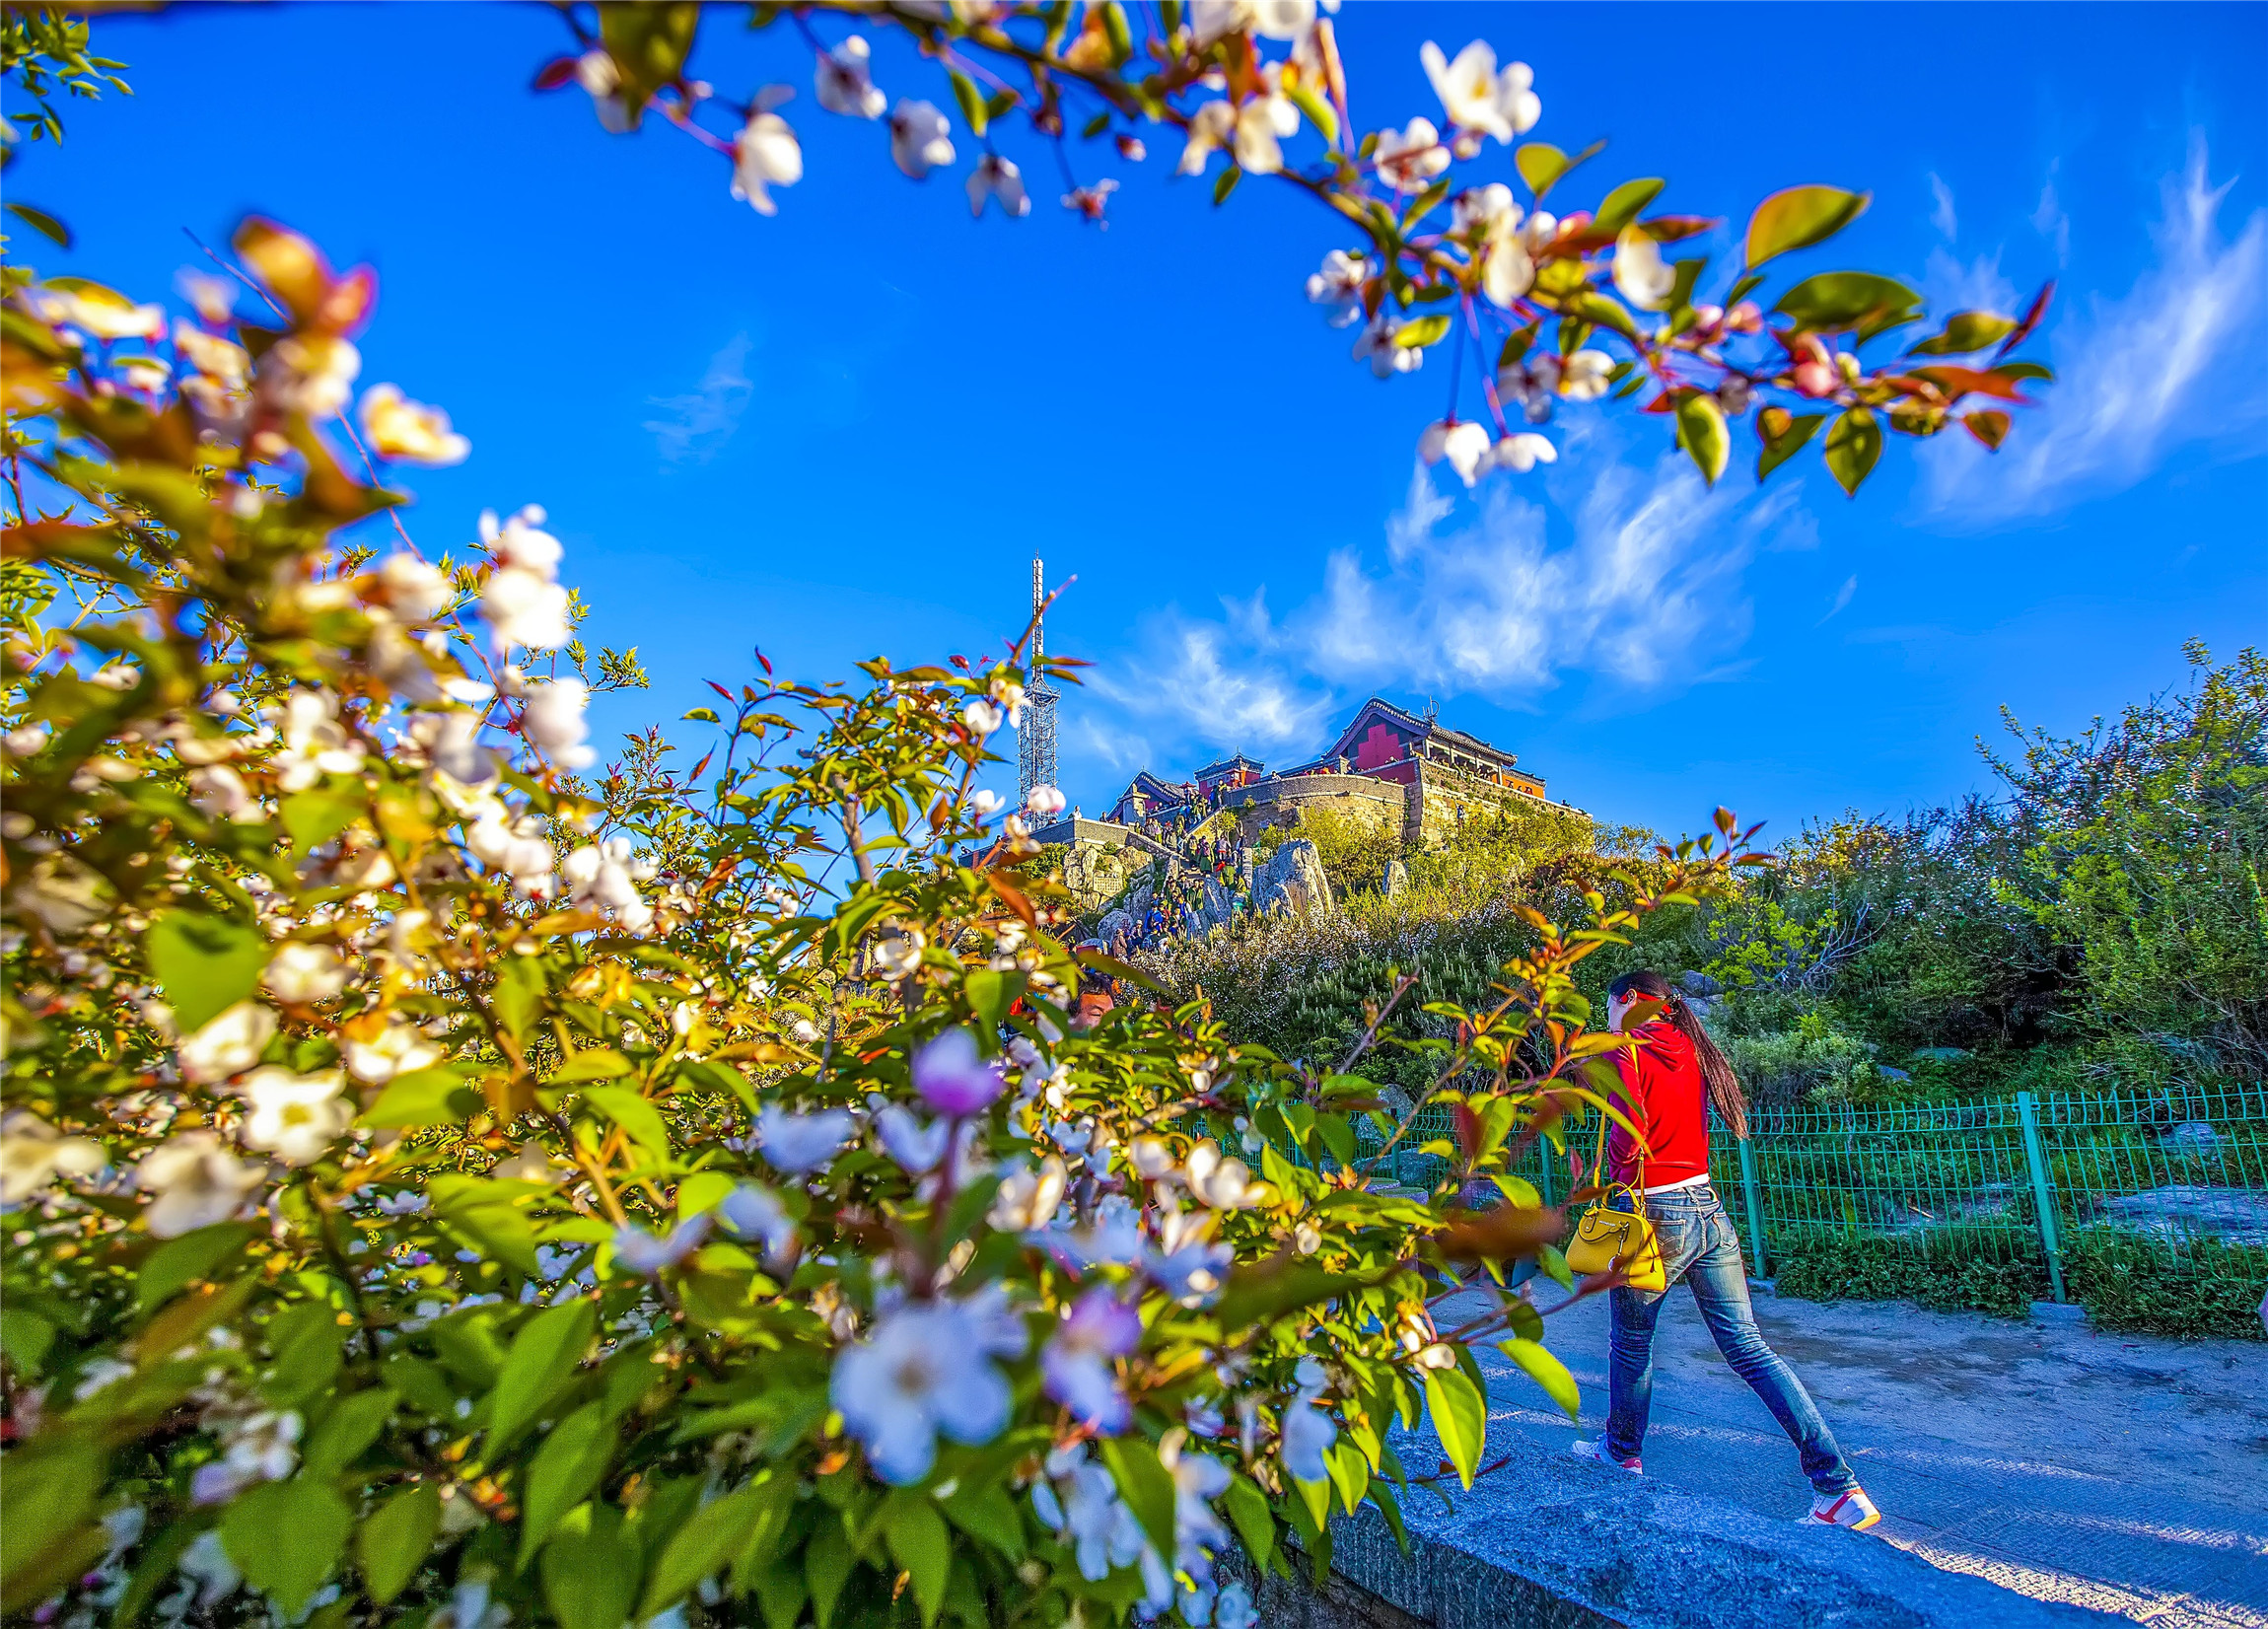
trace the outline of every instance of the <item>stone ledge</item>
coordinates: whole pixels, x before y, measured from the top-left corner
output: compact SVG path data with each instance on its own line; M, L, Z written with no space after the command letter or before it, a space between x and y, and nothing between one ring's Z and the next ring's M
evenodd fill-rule
M1444 1503L1415 1489L1405 1507L1411 1549L1405 1556L1375 1508L1332 1522L1332 1583L1320 1593L1308 1586L1304 1556L1298 1582L1272 1576L1255 1593L1264 1629L2091 1629L2128 1623L2092 1609L2041 1602L1970 1576L1944 1572L1877 1537L1787 1520L1775 1522L1732 1503L1670 1489L1553 1452L1516 1429L1493 1432L1488 1454L1513 1456L1503 1468ZM1414 1467L1436 1460L1431 1435L1397 1434L1404 1463Z

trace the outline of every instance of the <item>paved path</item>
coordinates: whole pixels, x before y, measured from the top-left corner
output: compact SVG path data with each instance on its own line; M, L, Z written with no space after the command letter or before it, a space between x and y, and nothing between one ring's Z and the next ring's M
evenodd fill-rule
M1798 1370L1885 1517L1878 1534L1944 1569L1974 1574L2035 1598L2084 1604L2162 1629L2268 1629L2268 1343L2186 1342L1925 1310L1904 1303L1816 1304L1759 1296L1755 1308L1767 1338ZM1647 1476L1678 1490L1712 1494L1767 1515L1800 1517L1809 1496L1792 1448L1760 1401L1723 1363L1685 1289L1677 1288L1658 1326L1653 1420L1645 1451ZM1601 1426L1606 1404L1606 1308L1596 1297L1550 1318L1547 1340L1581 1383L1585 1436ZM1484 1348L1493 1424L1561 1445L1579 1434L1511 1364ZM1545 1282L1535 1299L1548 1307L1558 1293Z

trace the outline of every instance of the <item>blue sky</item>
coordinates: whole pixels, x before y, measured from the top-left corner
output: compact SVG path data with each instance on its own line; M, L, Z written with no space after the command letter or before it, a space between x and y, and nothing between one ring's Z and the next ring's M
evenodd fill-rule
M80 235L71 254L18 241L34 263L153 296L248 208L281 217L383 279L363 376L447 407L475 450L460 468L415 473L412 530L429 550L463 543L482 506L546 505L601 642L639 647L656 688L600 703L603 728L674 718L762 648L783 672L822 679L877 652L905 663L991 648L1020 622L1030 557L1077 581L1050 626L1050 648L1099 663L1062 715L1065 790L1095 811L1140 766L1182 772L1234 745L1280 763L1309 754L1374 689L1493 741L1599 815L1687 829L1722 801L1783 832L1812 814L1927 806L1986 782L1972 744L2001 708L2064 731L2184 677L2183 639L2228 653L2268 633L2268 8L2253 6L1505 7L1349 1L1338 21L1360 126L1440 115L1417 47L1480 37L1533 66L1549 141L1611 140L1566 205L1635 175L1670 177L1660 207L1730 218L1721 248L1766 192L1809 180L1873 190L1872 211L1791 273L1854 266L1904 275L1942 308L2019 305L2051 275L2062 292L2033 350L2061 374L1996 459L1957 438L1894 444L1855 503L1815 466L1759 492L1737 476L1706 495L1652 422L1576 406L1552 425L1558 464L1453 496L1412 470L1415 436L1447 399L1443 367L1378 383L1302 296L1302 280L1342 237L1316 206L1254 177L1218 211L1205 183L1171 177L1171 137L1138 167L1087 152L1080 178L1119 176L1107 233L1079 224L1040 146L1008 134L1035 195L1029 219L971 221L957 169L915 185L890 167L880 127L821 113L796 37L713 15L696 65L728 92L785 82L808 170L769 220L729 199L724 163L666 126L608 138L581 93L527 90L565 33L540 6L186 7L97 23L138 94L71 110L67 143L11 168L10 195L62 213ZM950 102L929 66L885 45L875 75L886 92ZM1472 178L1510 178L1508 150L1491 146Z

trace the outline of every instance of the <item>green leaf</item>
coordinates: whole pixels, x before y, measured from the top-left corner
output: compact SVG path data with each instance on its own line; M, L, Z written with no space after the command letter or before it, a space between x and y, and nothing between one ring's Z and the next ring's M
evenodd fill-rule
M623 1629L637 1594L641 1571L639 1552L623 1535L620 1513L603 1503L580 1505L544 1547L538 1571L546 1602L563 1629Z
M1765 199L1752 214L1745 239L1745 260L1751 270L1778 255L1822 242L1855 219L1868 207L1872 194L1856 193L1825 185L1803 185L1782 190Z
M601 1046L579 1051L568 1057L559 1069L547 1079L546 1084L557 1085L611 1079L630 1073L632 1066L629 1060L615 1048Z
M401 1074L389 1081L374 1102L358 1119L358 1124L375 1128L408 1129L440 1124L461 1124L479 1108L482 1100L454 1068L436 1067Z
M666 1123L654 1103L627 1087L586 1087L583 1097L602 1110L636 1144L649 1160L658 1165L667 1165L671 1157L671 1143Z
M1370 1465L1361 1449L1342 1435L1326 1453L1326 1464L1330 1481L1339 1494L1345 1511L1352 1515L1366 1495L1371 1475Z
M1965 354L1983 349L2006 337L2018 325L2014 319L1984 312L1966 311L1952 315L1939 334L1912 347L1911 354L1924 355Z
M1864 272L1831 272L1807 279L1785 293L1773 310L1792 318L1802 329L1824 332L1864 329L1879 331L1880 326L1919 309L1920 295L1893 279Z
M963 992L975 1016L988 1027L996 1027L1005 1022L1010 1008L1024 992L1025 978L1024 973L979 969L966 974L963 985Z
M1852 407L1839 417L1829 432L1824 449L1824 458L1830 471L1848 495L1854 495L1878 461L1881 449L1881 431L1874 415L1865 407Z
M1636 320L1618 301L1596 290L1587 290L1563 302L1563 310L1595 324L1606 326L1634 342L1640 338Z
M1579 1416L1580 1398L1578 1384L1563 1363L1543 1345L1534 1339L1513 1338L1498 1342L1498 1349L1520 1366L1563 1410L1572 1421Z
M1294 104L1314 127L1327 144L1335 142L1339 127L1335 112L1329 105L1311 89L1304 84L1293 88L1286 93Z
M275 1598L287 1618L296 1616L322 1584L344 1552L354 1522L353 1510L329 1485L302 1477L287 1481L264 1483L240 1496L225 1512L219 1529L223 1548L249 1582Z
M1319 1532L1327 1529L1331 1485L1327 1476L1321 1479L1311 1480L1289 1477L1299 1508L1305 1510L1312 1528Z
M136 1278L137 1309L143 1315L152 1311L191 1282L209 1276L215 1268L234 1257L258 1231L254 1225L243 1223L222 1223L195 1230L167 1241L145 1260Z
M1174 1555L1176 1487L1172 1474L1164 1466L1154 1446L1136 1436L1107 1439L1102 1443L1102 1458L1123 1497L1162 1555Z
M1711 488L1724 472L1730 456L1730 433L1722 407L1713 392L1697 390L1679 402L1676 415L1683 446Z
M804 1551L805 1578L813 1604L815 1618L820 1629L826 1629L831 1622L832 1610L849 1577L854 1561L847 1537L838 1522L824 1521Z
M719 716L713 709L704 706L695 708L681 715L683 720L688 721L715 724L721 723Z
M1020 1563L1027 1549L1022 1516L1016 1500L999 1483L964 1484L940 1505L947 1518L964 1532Z
M952 1560L952 1541L946 1523L931 1500L918 1495L901 1495L892 1501L885 1525L885 1539L891 1558L907 1573L925 1626L934 1622L944 1597Z
M1613 235L1636 218L1666 186L1666 180L1658 177L1645 177L1626 181L1609 192L1600 205L1590 230L1595 234Z
M671 3L602 4L599 9L602 41L619 69L621 97L630 128L637 129L645 107L655 92L679 77L693 45L701 8L691 0L674 0Z
M269 959L270 946L266 936L250 923L184 910L172 910L155 917L142 941L147 961L173 1012L177 1028L183 1035L199 1029L221 1013L251 996Z
M1266 1575L1276 1542L1276 1523L1265 1493L1245 1475L1236 1474L1225 1495L1225 1503L1231 1520L1247 1553L1262 1576Z
M4 1351L9 1361L35 1378L40 1372L43 1358L58 1333L52 1321L15 1302L0 1306L0 1351Z
M545 987L545 975L539 959L533 956L509 956L504 958L491 998L491 1005L499 1023L516 1037L523 1036L537 1017Z
M519 1566L523 1567L568 1514L598 1486L613 1456L617 1444L614 1417L602 1402L591 1402L560 1421L545 1436L527 1473Z
M317 1428L304 1454L305 1473L321 1479L339 1475L375 1442L400 1401L392 1390L380 1386L351 1393L335 1402Z
M1566 175L1603 149L1605 142L1599 141L1571 157L1555 146L1542 142L1523 144L1514 154L1516 166L1537 203Z
M23 203L11 202L6 208L63 248L68 249L73 247L73 237L68 227L58 219L44 211Z
M1485 1440L1486 1406L1481 1392L1460 1369L1428 1370L1425 1384L1429 1412L1445 1452L1458 1471L1463 1486L1469 1490Z
M1393 342L1398 346L1409 348L1427 347L1447 336L1453 322L1449 315L1436 313L1419 318L1400 326L1393 335Z
M342 1367L342 1328L336 1321L337 1315L327 1302L310 1301L296 1304L272 1319L265 1332L275 1354L272 1371L262 1383L262 1389L281 1406L300 1407L328 1387Z
M429 1552L442 1513L439 1487L429 1482L415 1485L390 1499L362 1523L357 1536L358 1557L369 1594L380 1606L390 1602L415 1576Z
M596 1307L589 1299L579 1299L565 1305L549 1308L528 1320L515 1337L491 1394L487 1452L492 1457L540 1415L561 1384L574 1373L596 1334Z
M745 1485L697 1509L671 1536L651 1574L636 1617L643 1621L681 1599L703 1581L722 1571L741 1553L774 1499L769 1486Z
M958 70L949 68L949 76L956 99L973 136L982 137L988 127L989 115L985 100L972 81Z
M302 855L340 834L367 807L367 799L359 787L352 790L314 789L296 794L282 801L279 814L286 833Z
M1240 167L1232 162L1217 178L1213 190L1213 203L1216 208L1224 204L1240 180L1242 172Z
M1759 455L1756 477L1760 481L1804 447L1827 418L1823 412L1796 416L1784 432L1767 440Z

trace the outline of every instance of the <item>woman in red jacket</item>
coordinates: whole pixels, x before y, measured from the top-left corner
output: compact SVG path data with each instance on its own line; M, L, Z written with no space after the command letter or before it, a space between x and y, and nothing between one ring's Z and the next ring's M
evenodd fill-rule
M1666 1286L1685 1280L1726 1362L1757 1392L1799 1449L1803 1468L1815 1490L1810 1517L1818 1522L1864 1530L1880 1520L1801 1381L1764 1340L1753 1317L1737 1237L1708 1178L1708 1112L1710 1105L1737 1139L1746 1135L1746 1103L1736 1075L1699 1022L1661 974L1638 970L1617 978L1609 989L1608 1026L1637 1043L1617 1056L1627 1114L1644 1134L1644 1147L1619 1125L1610 1133L1607 1181L1641 1187L1664 1259L1666 1288L1649 1293L1618 1286L1610 1294L1610 1411L1603 1438L1574 1443L1570 1452L1639 1474L1653 1382L1652 1341ZM1628 1194L1615 1195L1615 1208L1631 1209Z

